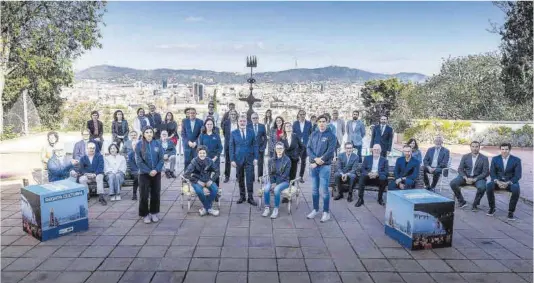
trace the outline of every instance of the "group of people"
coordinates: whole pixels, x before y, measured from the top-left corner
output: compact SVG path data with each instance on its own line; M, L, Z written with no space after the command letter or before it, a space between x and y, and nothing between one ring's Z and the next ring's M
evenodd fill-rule
M337 162L334 177L338 192L335 200L343 199L343 183L348 184L348 202L352 201L352 188L358 184L358 200L354 206L359 207L364 204L364 190L367 185L379 186L378 203L384 206L383 195L387 185L389 190L414 188L422 165L424 185L431 191L435 188L443 170L449 167L450 152L442 146L443 138L436 137L435 146L429 149L423 158L414 139L403 146L403 156L397 159L393 173L394 178L388 185L389 169L387 155L391 152L393 141L393 130L388 124L388 116L380 116L380 123L372 128L370 146L372 154L364 157L362 149L366 128L357 111L352 112L353 119L345 123L335 109L332 116L326 114L306 120L306 111L300 110L294 122L286 122L280 116L273 119L271 110L267 111L261 123L258 113L252 113L249 120L247 116L238 114L233 103L229 103L229 109L220 120L214 109L214 104L210 102L204 120L199 119L195 108L186 108L186 118L182 120L180 135L172 113L168 112L163 120L152 105L148 106L150 113L146 116L143 108L139 108L131 131L121 110L116 111L112 125L113 143L109 146L106 158L100 153L103 142L103 125L96 110L91 113L92 118L82 132L82 140L75 145L72 161L64 163L56 162L62 157L60 147L55 148L54 153L47 162L50 181L71 178L85 185L96 181L100 204L106 205L104 194L104 178L109 183L111 201L121 200L120 191L128 167L134 183L132 199L136 200L138 186L140 190L139 214L146 223L158 222L162 171L169 178L175 178L176 150L180 136L184 157L184 175L192 184L203 206L198 213L218 216L220 212L211 206L217 196L220 178L224 177L223 183L229 182L231 167L236 168L236 177L240 191L239 204L246 202L256 207L253 191L254 181L264 178L265 188L264 192L265 206L263 216L277 217L282 191L288 188L291 181L304 182L304 175L308 162L312 179L312 192L313 210L306 216L311 219L319 213L319 199L323 195L323 211L321 222L329 221L329 186L332 163ZM478 190L473 206L475 211L486 189L490 206L489 216L495 212L494 189L507 189L512 191L509 214L511 220L519 195L519 180L521 176L521 164L519 158L509 155L511 147L508 143L501 146L502 155L493 158L491 168L492 182L484 183L489 171L488 158L478 152L480 144L474 141L471 145L472 154L464 156L460 165L458 177L450 182L461 207L466 205L459 188L464 185L475 185ZM47 136L51 147L58 142L57 132ZM220 157L224 150L225 160L224 176L220 174ZM271 215L270 192L274 192L274 207ZM264 172L264 158L267 154L270 159ZM340 153L342 141L346 133L347 138ZM204 187L210 191L209 197L204 194ZM431 184L428 175L433 175Z

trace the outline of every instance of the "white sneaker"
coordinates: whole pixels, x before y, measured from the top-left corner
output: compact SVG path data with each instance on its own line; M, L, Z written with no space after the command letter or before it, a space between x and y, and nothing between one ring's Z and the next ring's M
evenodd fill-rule
M326 212L323 212L323 213L322 217L320 221L322 222L326 222L326 221L330 220L330 213Z
M115 201L116 199L117 198L113 195L110 197L110 201Z
M156 214L152 214L154 215L151 215L152 222L153 222L157 223L159 220L158 215Z
M120 201L121 200L121 196L120 195L116 195L115 198L116 201Z
M201 208L200 210L199 208L199 212L200 216L203 216L207 214L207 210L206 212L205 208Z
M215 209L210 209L209 208L208 213L213 216L217 216L219 215L219 211Z
M144 223L146 224L150 224L151 222L151 218L150 214L146 216L143 218Z
M312 212L307 215L308 220L309 219L313 219L318 213L317 210L312 210Z
M278 214L278 208L274 208L273 211L272 216L271 214L271 219L273 219L277 218Z
M262 215L264 217L265 217L269 216L270 212L270 208L269 207L265 207L264 211Z

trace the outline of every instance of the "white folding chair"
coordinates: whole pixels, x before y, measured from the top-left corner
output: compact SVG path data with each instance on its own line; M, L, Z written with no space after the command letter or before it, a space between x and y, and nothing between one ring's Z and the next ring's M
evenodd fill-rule
M290 181L288 188L282 191L281 196L281 200L286 199L288 200L287 205L288 213L291 214L291 209L293 201L296 201L296 209L298 209L300 201L300 197L302 196L302 190L300 187L299 177L295 179ZM265 191L264 184L267 183L269 176L263 176L260 181L260 187L257 192L259 199L259 204L258 206L259 210L262 210L264 205L263 203L264 193ZM274 190L270 189L270 194L274 196Z
M199 198L198 197L195 190L194 189L190 180L186 178L182 175L180 177L182 181L181 200L181 206L183 210L185 202L187 202L187 211L189 211L195 198ZM218 186L218 190L217 206L219 210L221 205L220 205L222 197L222 186ZM211 191L207 188L205 187L203 188L205 196L209 196ZM219 177L219 181L220 179L222 177Z
M441 192L443 187L444 186L448 184L450 179L452 167L452 158L449 158L448 165L446 166L448 167L443 169L440 177L439 186L439 192Z

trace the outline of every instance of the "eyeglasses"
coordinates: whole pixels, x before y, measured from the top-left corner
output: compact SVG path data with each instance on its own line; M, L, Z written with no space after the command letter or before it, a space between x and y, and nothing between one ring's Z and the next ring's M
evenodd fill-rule
M277 147L276 150L284 150L284 148L282 147Z
M258 119L258 117L252 117L252 119Z
M97 149L94 147L88 147L88 149Z

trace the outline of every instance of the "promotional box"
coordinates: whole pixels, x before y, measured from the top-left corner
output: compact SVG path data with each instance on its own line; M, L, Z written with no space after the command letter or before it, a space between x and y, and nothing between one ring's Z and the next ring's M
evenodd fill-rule
M422 189L415 189L413 190L402 190L388 191L387 196L387 202L385 216L385 233L406 248L413 250L451 247L452 243L454 212L454 201L435 193Z
M88 229L88 213L87 190L84 186L74 182L66 180L59 181L40 185L32 185L21 189L21 209L23 230L41 241L44 241L62 236L74 232L84 231Z

